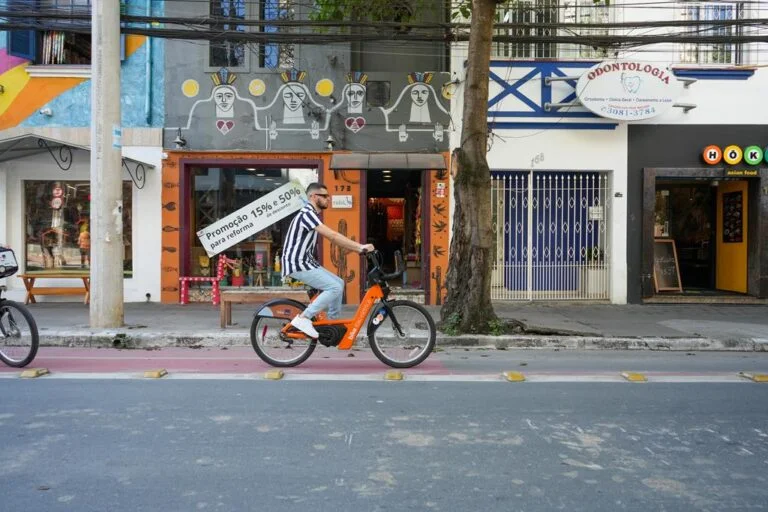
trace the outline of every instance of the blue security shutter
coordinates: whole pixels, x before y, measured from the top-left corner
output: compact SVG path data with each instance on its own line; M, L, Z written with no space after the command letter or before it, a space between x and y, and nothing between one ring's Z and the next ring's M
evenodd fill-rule
M7 54L32 61L36 60L37 50L37 33L33 30L23 30L19 31L11 31L7 32L8 36L7 41Z

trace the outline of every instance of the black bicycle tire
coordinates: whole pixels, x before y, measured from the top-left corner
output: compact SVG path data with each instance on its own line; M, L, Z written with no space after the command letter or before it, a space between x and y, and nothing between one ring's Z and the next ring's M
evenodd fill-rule
M389 306L393 308L400 306L409 306L419 311L426 319L430 329L430 335L428 343L428 348L418 357L412 361L404 362L394 361L387 357L379 348L375 339L375 327L372 322L373 314L369 320L367 334L370 347L376 357L381 361L391 367L396 368L410 368L421 364L433 352L436 342L436 327L431 315L422 305L409 300L394 300L388 302Z
M254 350L262 361L272 366L279 367L294 367L306 361L311 355L315 349L317 344L316 340L312 340L307 347L306 351L297 359L288 363L276 360L267 355L261 348L257 342L257 329L259 324L263 317L255 315L251 325L250 334L251 343ZM290 299L279 299L270 302L269 306L273 307L283 303L288 304L293 307L297 307L302 311L306 309L306 305L297 301Z
M16 361L9 359L3 355L2 351L0 351L0 360L7 365L12 367L19 368L24 367L33 361L36 356L39 346L39 335L37 326L33 316L25 306L15 301L4 299L0 304L0 309L7 307L15 309L25 318L29 326L32 338L30 350L26 357L20 361Z

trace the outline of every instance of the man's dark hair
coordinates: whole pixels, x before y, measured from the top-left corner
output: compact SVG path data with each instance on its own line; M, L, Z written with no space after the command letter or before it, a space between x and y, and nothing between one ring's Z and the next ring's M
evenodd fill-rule
M306 190L307 197L308 196L312 195L311 194L316 192L322 189L327 189L327 187L323 184L318 182L314 182L309 184Z

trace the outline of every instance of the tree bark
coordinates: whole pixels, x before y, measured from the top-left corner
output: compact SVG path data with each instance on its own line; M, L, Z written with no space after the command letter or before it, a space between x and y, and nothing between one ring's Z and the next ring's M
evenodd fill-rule
M487 114L492 34L496 4L496 0L473 0L464 97L462 130L460 147L453 153L458 162L454 179L454 213L447 280L447 299L441 310L441 319L444 325L452 325L462 332L481 333L491 331L490 322L497 320L490 297L490 284L493 259L493 243L490 170L487 161Z

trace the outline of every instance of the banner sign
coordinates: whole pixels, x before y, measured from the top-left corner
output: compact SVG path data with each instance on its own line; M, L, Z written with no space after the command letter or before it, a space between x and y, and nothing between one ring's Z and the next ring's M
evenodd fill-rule
M198 231L197 235L209 257L219 253L266 228L302 208L307 200L304 188L298 181L291 181L229 215Z
M682 90L682 84L668 68L654 63L627 61L609 61L600 63L585 71L577 82L576 93L581 103L588 109L599 116L621 121L628 121L648 119L660 115L672 107Z

